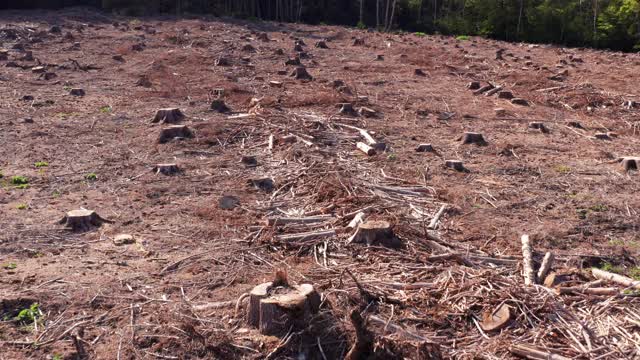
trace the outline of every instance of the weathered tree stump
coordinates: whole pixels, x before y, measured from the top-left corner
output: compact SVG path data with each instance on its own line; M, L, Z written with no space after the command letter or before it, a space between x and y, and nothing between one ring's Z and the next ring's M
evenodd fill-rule
M294 45L293 51L296 52L304 52L304 50L302 46L298 44Z
M584 129L584 128L580 122L576 121L569 121L568 123L567 121L567 126L580 129Z
M396 248L401 247L401 242L394 234L391 224L386 221L367 221L358 225L357 229L350 239L350 242L355 243L365 243L368 245L382 245L387 247Z
M152 122L155 123L172 124L177 123L184 119L184 115L179 108L165 108L157 110L156 114Z
M270 40L267 33L259 33L257 36L258 41L269 42Z
M158 164L153 168L153 172L157 174L170 175L178 174L180 171L179 167L175 164L171 163L167 163L165 164Z
M432 144L421 144L417 146L415 151L418 152L433 152L434 150Z
M529 128L538 130L544 133L547 133L548 131L548 130L544 124L545 123L539 122L530 122L528 126Z
M445 161L445 165L448 169L449 168L453 169L457 171L463 172L467 169L464 166L463 162L459 160L447 160Z
M299 66L301 67L298 67L292 72L290 76L291 76L298 80L312 80L313 78L307 71L305 67Z
M70 93L70 95L82 97L83 96L86 94L84 89L78 88L72 88L69 93Z
M487 144L482 134L473 132L465 132L461 138L462 145L463 144L473 144L480 145L482 146Z
M471 90L475 90L480 89L481 85L481 83L477 81L471 81L467 86L468 89Z
M369 156L372 156L376 154L376 149L365 143L361 142L357 142L356 146L357 148L358 149L364 153Z
M595 139L604 140L611 140L611 137L606 133L598 133L594 134L594 136Z
M246 155L241 157L241 163L248 167L253 167L257 166L258 163L256 157L254 156L250 156Z
M503 55L505 51L505 49L498 49L496 52L495 60L504 60L503 57Z
M158 139L158 143L162 144L170 141L176 139L184 139L193 137L193 133L190 128L184 125L174 125L162 129Z
M278 81L270 81L269 84L269 86L273 87L280 88L283 86L283 83Z
M369 118L375 117L377 114L377 112L373 109L366 107L361 107L358 111L358 113L362 116Z
M510 100L514 98L514 95L509 91L500 91L498 94L498 98L501 99L505 99Z
M229 66L230 64L230 62L226 57L220 56L215 60L214 65L217 66Z
M640 157L623 157L621 160L621 164L624 171L636 170L640 170Z
M248 180L248 184L259 190L267 192L272 192L275 186L273 179L269 178L261 178L257 179L252 179Z
M220 209L227 210L232 210L234 209L240 205L240 201L237 197L229 195L221 196L218 200L218 206Z
M375 60L376 61L384 61L384 55L382 54L377 54Z
M252 289L249 295L249 305L247 311L247 321L249 325L257 327L263 335L283 335L292 328L298 330L306 327L311 317L319 310L320 302L320 297L311 284L291 285L287 283L279 283L275 281L261 284Z
M365 42L363 38L355 38L353 44L353 46L364 46Z
M142 87L149 88L152 86L152 82L150 80L148 76L142 74L136 83L136 86L140 86Z
M300 57L299 56L295 56L297 57L287 59L285 62L285 65L290 66L297 66L301 65Z
M426 76L426 74L422 69L418 68L417 67L414 71L414 74L417 76L424 76L422 77Z
M319 40L321 41L316 42L315 47L317 48L324 49L328 49L328 47L325 41L323 40Z
M496 116L501 117L506 115L506 110L503 108L496 108L495 110L494 108L495 114Z
M525 106L529 106L529 102L527 100L520 98L513 98L512 100L511 98L511 103L516 105Z
M349 103L340 103L335 106L340 107L340 109L338 112L339 114L348 115L355 115L355 111L353 107L353 104Z
M72 210L66 213L66 215L61 219L59 223L64 225L74 231L87 231L94 227L98 227L104 222L110 222L107 220L102 218L93 210L80 209L78 210Z
M210 106L210 109L217 112L221 113L225 113L230 112L230 109L225 103L222 99L216 99L214 100L213 100Z

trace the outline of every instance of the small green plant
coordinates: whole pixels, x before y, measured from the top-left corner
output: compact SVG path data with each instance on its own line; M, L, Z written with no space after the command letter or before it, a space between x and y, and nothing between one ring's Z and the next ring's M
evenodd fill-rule
M63 359L62 355L55 353L54 355L53 353L52 360L63 360Z
M112 112L112 107L108 105L98 108L101 113L103 113L107 114Z
M8 270L12 270L17 268L17 264L15 263L7 263L2 266L3 268Z
M34 303L28 308L22 309L14 319L16 321L22 324L27 325L31 324L36 322L40 316L40 311L38 303Z
M388 155L387 158L389 161L393 161L397 160L397 155L394 153L392 153Z
M563 165L559 165L555 167L555 169L558 173L565 174L566 174L571 172L571 168L568 166Z
M97 179L97 175L94 173L89 173L85 175L85 179L89 181L96 181Z
M72 87L67 85L68 86L64 86L63 89L68 92L69 91L73 88Z
M631 268L628 273L630 277L636 280L640 281L640 267L633 267L635 268Z
M52 194L53 197L56 198L60 197L61 194L59 190L54 190Z
M465 41L470 40L470 36L466 35L460 35L456 37L456 40Z
M368 27L361 21L359 21L356 26L359 29L365 29Z
M37 168L48 167L49 165L49 163L44 161L37 161L39 162L35 162L34 165Z
M27 204L22 203L22 204L17 205L17 209L20 210L26 210L28 208Z
M14 176L10 179L10 183L13 185L19 186L22 185L26 185L29 183L28 178L27 178L23 176Z
M427 35L423 32L415 32L414 35L421 37L423 37Z

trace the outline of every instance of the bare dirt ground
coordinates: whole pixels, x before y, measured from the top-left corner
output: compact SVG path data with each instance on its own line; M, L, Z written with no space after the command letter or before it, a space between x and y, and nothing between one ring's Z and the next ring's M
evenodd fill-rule
M253 358L343 359L356 340L349 312L356 310L368 319L365 328L372 341L360 358L535 358L628 359L640 357L640 303L632 287L594 279L590 267L601 267L630 277L638 276L640 183L637 171L624 172L618 158L640 155L640 136L639 55L436 36L390 35L338 27L242 22L227 19L123 18L75 9L62 12L0 12L0 47L8 50L7 60L0 60L0 265L0 359L223 359ZM320 312L305 324L280 337L263 335L245 323L246 292L271 278L275 268L286 268L291 282L313 284L322 297ZM354 230L346 226L360 210L370 219L389 221L402 244L399 249L347 242ZM524 285L520 235L532 237L534 271L547 251L555 254L556 283ZM168 125L151 123L158 108L180 108L194 137L158 144L159 132ZM109 221L81 233L57 223L68 210L92 209ZM467 89L471 80L500 86L528 102L528 107ZM302 63L314 79L308 82L291 77L295 37L304 41ZM355 128L364 129L387 149L369 157L355 148L357 142L367 142ZM508 305L507 322L497 330L487 330L487 315ZM336 104L347 102L376 111L374 117L339 113ZM264 224L267 218L296 218L325 215L319 223ZM463 132L482 132L486 145L460 144ZM159 163L176 163L182 171L169 177L151 170ZM218 89L231 111L223 114L209 109ZM240 203L229 211L219 208L221 196L234 196ZM274 189L260 190L248 182L271 177ZM467 171L447 169L444 162L461 159ZM326 236L288 238L282 235L320 231ZM118 234L132 234L134 244L113 243ZM242 156L256 156L257 167L241 164ZM421 143L431 143L435 152L415 152ZM543 122L547 132L529 128L530 122ZM70 95L72 88L83 88L85 96ZM228 66L215 66L221 56L229 61ZM328 50L313 46L325 38ZM24 310L34 304L33 321ZM609 139L594 138L597 133L609 133ZM442 207L440 221L431 221Z

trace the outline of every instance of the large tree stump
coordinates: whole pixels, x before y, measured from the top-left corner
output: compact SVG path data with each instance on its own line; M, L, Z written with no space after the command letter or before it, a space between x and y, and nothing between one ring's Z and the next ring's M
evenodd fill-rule
M172 124L177 123L184 119L184 115L179 108L165 108L157 110L156 114L152 122L155 123Z
M621 160L621 164L625 172L626 171L635 170L639 170L640 168L640 157L623 157Z
M421 144L416 147L416 152L433 152L434 150L432 144Z
M365 243L368 245L382 245L387 247L396 248L400 247L401 243L399 239L395 236L392 228L389 222L385 221L367 221L358 225L357 229L353 236L350 238L350 242L355 243Z
M66 213L66 215L61 219L59 223L64 225L74 231L86 231L90 230L93 226L100 226L104 222L110 222L100 217L94 210L78 209L80 210L72 210Z
M247 321L249 325L257 327L262 334L269 335L280 335L284 334L292 328L297 329L301 329L307 326L308 322L311 318L318 310L321 302L319 294L315 290L313 286L309 284L303 284L299 285L279 284L274 281L261 284L255 287L249 294L249 305L247 311Z
M210 106L210 109L217 112L221 113L225 113L230 112L230 109L225 103L222 99L216 99L214 100L213 100Z
M462 145L463 144L470 144L485 145L487 144L483 137L483 135L479 133L471 132L465 132L461 138Z
M300 80L312 80L313 78L307 71L305 67L299 66L292 72L290 76L295 77L295 79Z
M187 126L183 125L174 125L162 129L157 142L163 144L175 139L184 139L193 137L193 132Z

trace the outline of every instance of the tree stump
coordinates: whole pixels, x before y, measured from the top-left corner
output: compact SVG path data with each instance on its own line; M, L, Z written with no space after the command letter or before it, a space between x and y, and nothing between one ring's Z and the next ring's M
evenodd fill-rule
M172 124L177 123L184 119L184 115L179 108L165 108L157 110L156 114L152 122L155 123Z
M604 140L611 140L611 137L606 133L598 133L594 134L594 136L595 139Z
M516 105L525 106L529 106L529 104L527 100L520 98L513 98L512 100L511 98L511 103Z
M357 142L356 146L357 148L358 149L364 153L369 156L372 156L376 154L376 149L372 147L365 143L361 142Z
M422 77L426 76L426 74L422 69L418 68L414 70L414 74L417 76L422 76Z
M153 168L153 172L157 174L169 175L173 175L179 173L180 171L179 167L175 164L169 163L167 164L158 164Z
M350 242L355 243L365 243L370 246L373 245L381 245L386 247L397 248L401 246L400 240L395 236L392 228L389 222L385 221L367 221L358 225L357 229L353 236L350 238Z
M445 166L448 168L450 168L460 172L464 172L466 170L464 166L462 161L458 160L446 160L445 162Z
M150 88L152 85L152 83L148 77L149 76L143 75L142 74L136 83L136 86L142 86L140 87Z
M500 91L498 94L498 98L501 99L505 99L510 100L514 98L514 95L509 91Z
M100 226L104 222L109 222L102 218L93 210L80 209L78 210L72 210L66 213L66 215L61 219L59 223L64 225L74 231L86 231L90 230L93 226Z
M321 41L316 42L315 47L317 48L324 49L328 49L328 47L325 41L323 40L319 40Z
M132 235L128 234L119 234L114 237L113 241L114 245L119 246L135 243L135 239Z
M293 58L289 58L289 59L285 61L285 65L288 66L297 66L301 65L300 58L301 57L297 56Z
M348 115L355 115L355 111L353 107L353 104L349 103L340 103L335 106L340 107L339 114Z
M369 118L375 117L377 114L377 112L373 109L366 107L361 107L358 111L358 113L362 116Z
M294 45L293 51L296 52L304 52L304 50L302 46L298 44Z
M246 44L242 47L242 51L247 52L254 52L256 49L250 44Z
M377 54L375 60L376 61L384 61L384 55L380 54Z
M85 96L85 92L83 89L79 88L72 88L69 93L74 96L81 96L79 97Z
M301 67L298 67L292 72L290 76L291 76L298 80L312 80L313 78L307 71L305 67L299 66Z
M5 61L8 60L9 51L5 49L0 49L0 59L1 61Z
M363 38L355 38L353 44L353 46L364 46L365 42Z
M279 48L275 50L274 53L276 55L280 55L280 56L285 54L284 50L280 48Z
M480 88L481 86L480 82L476 81L471 81L467 86L468 89L471 90L476 90Z
M275 186L273 179L269 178L262 178L258 179L252 179L248 180L248 184L251 185L258 190L264 191L267 192L272 192Z
M498 49L496 52L496 54L495 59L498 60L504 60L503 58L503 54L505 51L505 49Z
M567 126L580 129L584 129L584 128L580 122L576 121L569 121L568 123L567 121Z
M475 144L483 146L487 144L483 137L483 135L479 133L471 132L465 132L461 138L462 145L463 144Z
M213 100L210 106L210 109L217 112L221 113L225 113L230 112L230 109L225 103L222 99L216 99L214 100Z
M434 150L432 144L421 144L416 147L416 152L433 152Z
M51 80L57 77L57 75L55 73L51 72L46 72L42 74L41 73L40 78L41 78L48 81L49 80Z
M226 57L220 56L215 60L214 65L217 66L229 66L230 64L230 62Z
M190 128L184 125L174 125L162 129L158 139L158 143L162 144L170 141L176 139L184 139L193 137L193 133Z
M496 116L501 117L506 115L506 110L503 108L496 108L495 110L494 108L495 114Z
M270 40L267 33L259 33L257 37L258 40L261 41L265 42L269 42Z
M278 284L274 281L261 284L252 289L249 295L249 305L247 311L247 321L249 325L257 327L262 334L267 335L283 335L292 328L297 330L306 327L309 321L314 314L318 312L321 300L319 295L315 290L313 286L309 284L292 285L286 284Z
M529 128L538 130L544 133L547 133L548 131L548 130L544 124L545 123L539 122L530 122L528 126L529 126Z
M621 160L621 164L624 170L626 171L635 170L639 170L640 168L640 157L623 157Z
M219 198L218 203L219 208L225 210L232 210L239 206L240 205L240 201L237 197L228 195L226 195Z

